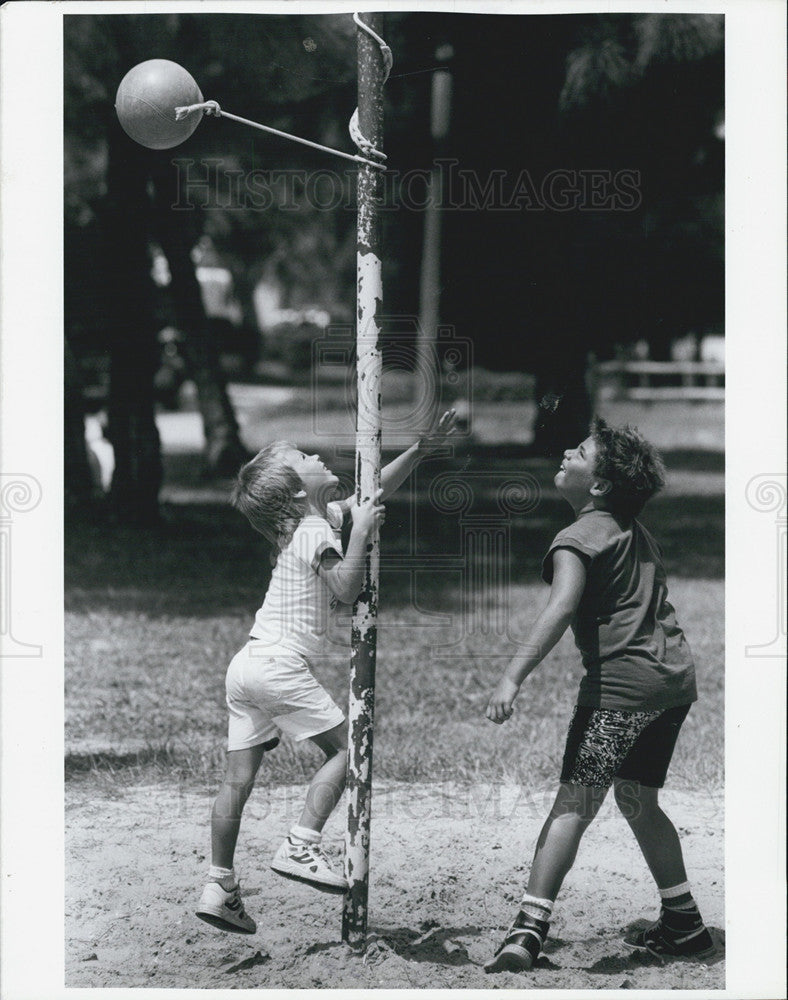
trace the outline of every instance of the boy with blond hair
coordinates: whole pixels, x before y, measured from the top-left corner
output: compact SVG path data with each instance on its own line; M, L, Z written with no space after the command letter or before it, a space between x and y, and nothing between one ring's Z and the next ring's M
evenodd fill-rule
M337 606L354 602L362 586L368 542L386 516L382 501L402 484L424 453L440 445L455 428L454 410L444 413L434 433L420 440L382 469L380 493L357 505L354 496L334 501L338 480L316 454L307 454L288 442L276 442L261 450L239 473L231 502L272 543L275 563L267 592L251 628L248 642L233 658L226 674L226 699L229 712L228 767L213 807L211 822L212 862L196 915L222 930L253 934L257 927L245 912L233 863L242 814L265 753L278 745L281 731L297 742L311 740L327 758L311 779L302 813L276 853L270 867L278 874L328 892L343 893L347 886L344 876L335 870L321 846L322 829L345 788L348 735L345 717L313 672L329 645ZM353 517L347 550L343 552L340 531L344 515Z

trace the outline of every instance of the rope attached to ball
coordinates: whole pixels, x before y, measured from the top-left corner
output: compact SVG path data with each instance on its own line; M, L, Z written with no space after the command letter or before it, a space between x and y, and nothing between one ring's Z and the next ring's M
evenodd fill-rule
M175 108L175 121L184 121L191 115L197 113L226 118L292 141L380 170L385 170L386 155L364 136L360 129L358 118L358 108L356 108L349 122L349 133L355 144L363 155L350 154L235 115L223 110L215 100L210 100ZM384 84L388 78L393 64L393 56L390 48L378 34L361 20L358 14L354 12L353 19L356 24L378 43L384 63Z
M205 115L225 118L291 141L379 170L385 170L386 155L361 133L357 107L349 123L350 135L362 155L348 153L224 111L216 100L204 100L199 87L189 72L177 63L163 59L150 59L136 65L122 79L116 95L115 106L121 126L133 140L151 149L169 149L189 139ZM354 13L353 21L379 45L386 73L382 81L387 81L393 62L391 50L382 38Z
M347 153L236 115L223 110L217 102L213 100L175 108L175 121L183 121L191 115L198 112L219 117L224 117L231 120L301 144L312 148L338 156L351 161L360 163L380 169L385 169L384 165L361 156Z

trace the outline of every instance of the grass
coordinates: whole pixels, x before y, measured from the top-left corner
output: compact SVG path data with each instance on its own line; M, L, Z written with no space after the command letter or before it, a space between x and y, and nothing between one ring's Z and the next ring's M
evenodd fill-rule
M226 720L223 683L227 662L243 641L270 574L265 546L235 513L220 505L171 506L160 526L146 530L102 524L95 519L69 522L66 533L66 775L70 781L90 781L109 793L123 783L172 781L213 787L222 776ZM482 715L491 686L515 647L506 636L523 633L545 599L546 588L537 581L540 561L548 542L568 518L568 510L546 491L536 511L512 520L507 573L497 581L488 560L479 562L480 576L463 588L457 569L436 567L435 556L458 550L462 533L457 515L441 515L420 504L419 572L392 565L394 558L413 561L408 534L411 513L405 498L389 504L382 575L374 764L375 779L386 781L515 782L527 786L556 778L565 732L582 669L569 634L525 685L514 718L502 728L488 723ZM701 700L687 719L670 775L673 787L722 784L723 654L723 497L712 495L656 499L646 518L664 545L672 598L696 656ZM304 783L320 761L318 751L286 741L266 758L260 784ZM342 652L324 665L320 678L342 706L346 702L348 659ZM495 503L482 497L476 514L489 514Z

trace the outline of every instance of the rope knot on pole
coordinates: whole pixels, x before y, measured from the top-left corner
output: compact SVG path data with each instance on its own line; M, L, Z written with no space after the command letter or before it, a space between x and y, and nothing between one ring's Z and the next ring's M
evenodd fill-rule
M359 110L357 106L352 115L349 124L349 132L353 141L362 154L368 157L373 157L382 163L387 160L387 156L368 139L364 135L359 124ZM361 19L358 14L354 12L353 19L357 26L361 29L378 44L383 61L383 74L381 86L385 84L393 66L393 55L390 48L380 35Z

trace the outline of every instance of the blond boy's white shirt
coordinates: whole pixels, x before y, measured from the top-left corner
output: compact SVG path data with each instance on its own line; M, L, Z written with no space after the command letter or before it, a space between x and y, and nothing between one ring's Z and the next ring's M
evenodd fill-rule
M270 655L270 648L281 648L295 652L309 659L327 651L330 645L338 641L338 630L331 626L339 603L317 571L321 555L329 549L343 555L341 538L342 508L338 502L327 504L326 517L308 515L298 524L290 541L279 554L263 604L255 615L255 622L250 632L261 655Z

